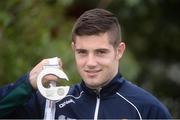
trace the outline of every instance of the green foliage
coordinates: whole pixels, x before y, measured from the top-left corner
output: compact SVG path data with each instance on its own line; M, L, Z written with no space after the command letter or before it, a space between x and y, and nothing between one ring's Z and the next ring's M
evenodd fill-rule
M64 69L73 73L71 79L75 79L75 81L77 77L73 77L75 73L75 69L69 63L73 63L73 55L71 50L69 49L71 41L70 38L70 34L72 25L72 21L64 18L64 6L59 1L53 4L53 1L32 1L15 0L11 1L1 2L0 17L0 44L1 51L0 54L0 67L1 85L6 84L10 82L13 82L23 74L27 72L41 60L44 58L57 56L62 58L64 62L64 66L66 66Z

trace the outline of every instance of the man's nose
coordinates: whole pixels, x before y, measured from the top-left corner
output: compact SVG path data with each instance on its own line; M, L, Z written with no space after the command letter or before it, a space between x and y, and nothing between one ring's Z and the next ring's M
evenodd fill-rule
M87 59L86 65L89 67L93 67L97 65L96 58L93 54L89 54L87 58Z

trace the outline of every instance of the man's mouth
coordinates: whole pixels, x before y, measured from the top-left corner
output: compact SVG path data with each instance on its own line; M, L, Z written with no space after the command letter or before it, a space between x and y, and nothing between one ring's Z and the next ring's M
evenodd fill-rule
M88 76L93 77L93 76L97 76L97 74L102 70L85 70L85 72L86 72Z

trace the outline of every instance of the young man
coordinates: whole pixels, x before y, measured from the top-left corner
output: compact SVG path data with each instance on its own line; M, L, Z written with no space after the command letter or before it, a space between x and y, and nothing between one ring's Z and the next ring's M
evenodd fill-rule
M56 102L56 107L55 118L58 119L169 119L171 116L167 109L157 99L147 92L124 79L120 74L118 70L120 60L125 50L125 43L121 41L121 30L117 19L111 12L101 9L92 9L82 14L74 26L72 33L72 48L74 51L77 68L79 73L82 78L82 83L71 86L67 96L61 100ZM26 75L14 84L9 85L1 88L0 101L0 116L3 118L44 118L45 102L45 98L38 92L36 83L38 74L42 71L44 65L48 65L48 59L44 59L30 71L30 73ZM46 79L53 80L52 76ZM59 58L59 62L61 66L61 61Z

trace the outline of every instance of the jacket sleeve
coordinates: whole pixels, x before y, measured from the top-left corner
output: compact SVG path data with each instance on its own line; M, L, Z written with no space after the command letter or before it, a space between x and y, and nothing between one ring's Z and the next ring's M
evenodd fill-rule
M41 116L42 116L40 111L42 111L41 108L41 104L39 104L39 98L36 91L34 90L29 82L28 77L29 79L29 74L27 74L23 76L18 80L14 83L12 83L0 88L0 118L41 118ZM42 101L43 103L43 100Z

